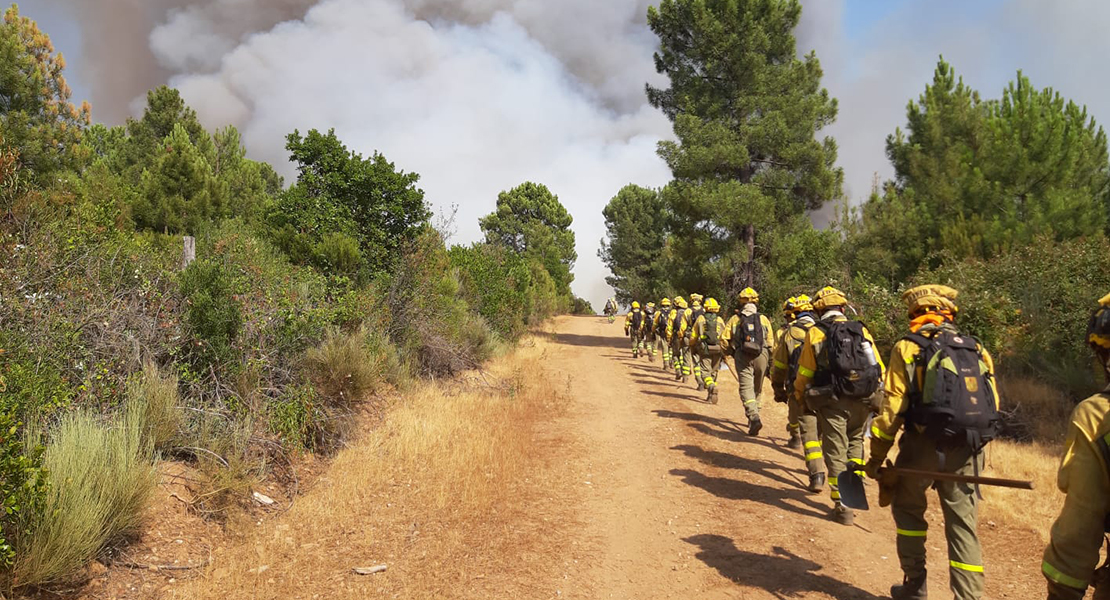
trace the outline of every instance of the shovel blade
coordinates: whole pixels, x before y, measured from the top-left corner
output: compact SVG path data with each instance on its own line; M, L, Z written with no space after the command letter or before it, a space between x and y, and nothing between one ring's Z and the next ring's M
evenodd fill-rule
M850 470L841 474L838 478L838 486L842 504L848 508L860 510L869 510L869 505L864 487L863 474L858 471Z

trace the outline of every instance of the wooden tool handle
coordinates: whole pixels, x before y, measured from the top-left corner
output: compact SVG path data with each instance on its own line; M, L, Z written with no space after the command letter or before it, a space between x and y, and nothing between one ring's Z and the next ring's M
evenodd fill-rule
M926 478L935 480L968 483L981 485L1019 489L1034 490L1033 482L1027 481L955 474L894 467L883 467L881 471L899 475L903 475Z

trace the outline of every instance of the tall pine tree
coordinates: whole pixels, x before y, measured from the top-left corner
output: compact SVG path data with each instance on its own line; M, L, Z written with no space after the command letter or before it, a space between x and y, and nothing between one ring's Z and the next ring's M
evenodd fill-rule
M671 80L668 88L647 87L648 100L672 119L677 140L661 142L658 152L672 170L675 180L664 192L674 215L674 254L677 260L671 269L676 287L732 294L745 285L767 285L778 278L769 265L776 246L784 236L807 235L812 228L804 213L842 195L842 171L834 166L837 146L831 138L817 139L820 130L835 121L837 104L820 85L822 72L814 52L798 59L793 33L802 11L797 0L665 0L649 10L648 23L661 41L655 57L656 69Z

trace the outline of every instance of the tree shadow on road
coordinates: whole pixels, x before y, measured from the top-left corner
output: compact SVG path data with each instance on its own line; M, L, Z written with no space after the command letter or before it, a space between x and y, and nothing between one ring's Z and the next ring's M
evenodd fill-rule
M809 597L810 594L823 593L839 600L879 600L883 598L832 577L819 573L822 568L820 564L792 553L781 547L773 547L773 555L763 555L738 549L732 539L720 535L700 534L683 539L701 550L694 555L700 560L718 571L721 575L737 583L762 589L781 599Z
M803 489L783 489L779 487L772 487L746 481L722 477L711 477L691 469L672 469L669 474L682 478L684 483L704 490L720 498L731 500L744 500L763 504L803 516L823 519L827 518L831 507L818 503Z
M774 441L775 438L761 437L755 437L748 435L746 428L735 421L716 418L695 413L686 413L664 410L654 410L655 414L660 417L687 420L689 427L699 432L725 441L761 445L791 457L798 457L798 453Z
M734 469L757 474L785 485L800 489L807 489L808 481L807 475L804 482L800 476L806 474L805 469L792 469L770 461L742 457L727 453L708 450L694 445L678 445L670 449L683 452L687 456L693 458L706 465L726 469Z
M709 404L704 398L700 397L692 390L687 394L683 394L671 392L661 392L649 390L645 390L641 392L646 395L669 398L698 403L703 404Z
M563 345L581 346L590 347L606 347L615 348L619 347L617 341L623 338L616 337L587 335L564 333L556 333L554 337L556 343Z

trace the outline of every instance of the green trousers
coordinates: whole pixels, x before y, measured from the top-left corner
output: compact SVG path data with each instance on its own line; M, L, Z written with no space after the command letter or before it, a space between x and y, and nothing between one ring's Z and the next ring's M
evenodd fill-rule
M818 428L817 415L792 398L788 402L788 431L792 434L797 433L803 441L804 458L808 472L811 475L825 472L824 458Z
M689 356L688 347L685 346L685 341L680 339L672 342L672 363L675 367L676 375L685 376L689 376L691 371L691 367L689 363Z
M892 499L891 507L897 530L897 549L902 569L908 577L917 577L926 571L926 539L928 524L925 515L927 507L927 492L930 487L936 488L940 500L948 549L950 587L956 600L978 600L983 595L984 579L981 547L977 533L977 499L974 487L968 484L936 481L903 476L898 479ZM947 450L941 459L933 440L911 428L901 435L896 463L898 467L974 475L976 459L982 469L983 455L973 456L969 448Z
M672 358L671 345L661 336L656 336L656 344L658 347L658 351L662 357L665 368L671 363Z
M632 331L631 334L632 347L633 355L635 356L644 351L643 333L639 331Z
M757 418L760 414L762 390L771 360L771 350L766 348L756 357L750 357L741 352L736 352L734 357L739 383L739 392L748 419Z
M844 399L807 396L807 405L816 415L816 419L821 439L821 448L828 473L828 481L832 500L839 505L840 499L838 476L848 469L848 462L863 465L865 427L871 410L866 400Z
M698 355L699 372L703 383L707 389L713 389L717 387L717 379L719 372L719 368L725 356L721 353L707 355Z
M642 351L647 353L650 357L654 357L655 351L655 338L654 334L645 331L643 335Z

